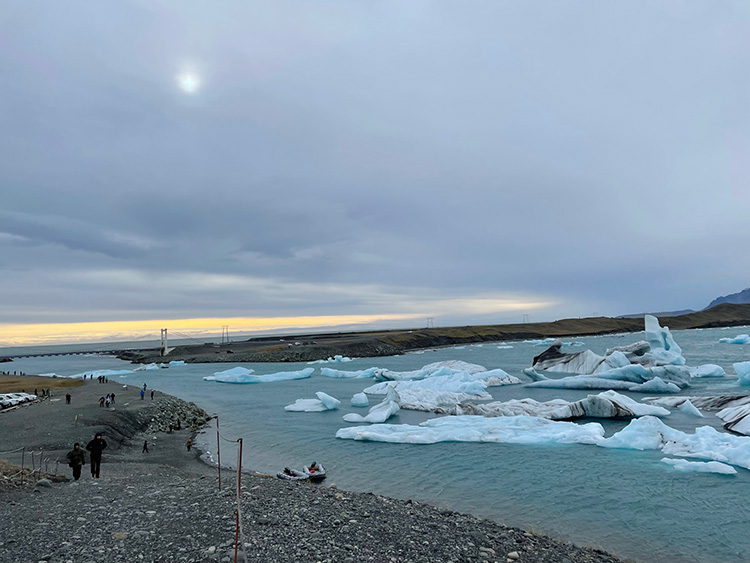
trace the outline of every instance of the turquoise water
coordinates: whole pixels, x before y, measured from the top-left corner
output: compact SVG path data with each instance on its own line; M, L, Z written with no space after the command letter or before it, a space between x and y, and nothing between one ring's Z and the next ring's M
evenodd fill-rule
M299 467L313 460L323 463L329 473L328 482L343 488L421 501L482 516L510 525L524 527L643 561L696 562L737 562L748 561L750 509L743 496L750 482L750 471L739 468L737 476L677 473L661 462L662 452L615 450L582 445L524 445L457 443L417 445L358 442L333 438L337 429L349 425L340 418L347 412L367 412L349 407L350 397L371 384L373 380L341 380L322 377L318 369L311 379L273 383L234 385L204 382L201 377L239 365L251 368L258 374L304 369L309 364L277 364L208 364L179 366L157 371L144 371L118 378L124 383L149 386L196 402L219 417L222 434L230 438L243 437L243 468L272 474L285 466ZM376 366L402 371L416 369L434 361L458 359L504 370L525 380L521 372L543 348L527 343L513 343L513 349L499 349L495 343L443 349L395 357L363 359L337 364L315 364L351 371ZM717 363L733 376L732 362L750 360L750 346L720 344L717 339L748 331L738 328L674 332L690 365ZM100 369L127 369L132 365L97 355L22 359L2 367L33 373L54 372L65 375ZM517 385L489 389L496 400L521 398L573 400L587 396L587 391L524 388ZM315 398L316 391L323 391L341 400L341 410L321 413L291 413L282 408L300 398ZM616 336L567 339L585 344L566 351L590 349L597 352L641 339L641 333ZM748 393L732 379L716 380L697 380L684 394ZM704 419L694 419L675 410L664 422L685 432L705 423L721 429L721 421L709 412ZM416 424L433 416L426 413L401 411L388 422ZM215 432L199 436L198 445L212 454L215 450ZM232 444L222 441L222 463L237 464ZM626 422L602 422L608 436L625 426Z

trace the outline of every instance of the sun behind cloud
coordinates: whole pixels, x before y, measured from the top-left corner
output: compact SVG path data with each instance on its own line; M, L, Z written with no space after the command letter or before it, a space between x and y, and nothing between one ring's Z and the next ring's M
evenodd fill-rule
M191 94L196 92L199 88L201 84L200 79L195 73L189 72L184 72L178 75L177 80L179 87L185 92Z

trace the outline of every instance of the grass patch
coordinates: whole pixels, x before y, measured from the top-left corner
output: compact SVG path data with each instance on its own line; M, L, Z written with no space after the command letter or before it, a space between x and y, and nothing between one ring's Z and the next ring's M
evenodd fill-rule
M29 376L0 376L0 393L22 392L33 393L34 389L51 389L53 390L77 387L83 384L83 381L78 379L60 378Z

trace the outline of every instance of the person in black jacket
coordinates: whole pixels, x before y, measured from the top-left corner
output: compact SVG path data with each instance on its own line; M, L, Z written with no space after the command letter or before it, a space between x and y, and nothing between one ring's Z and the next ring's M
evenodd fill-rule
M80 478L82 467L86 463L84 450L80 448L80 443L75 443L73 448L66 456L69 465L73 471L73 476L76 481Z
M86 449L90 452L91 464L91 473L92 477L99 478L102 452L107 446L107 442L102 437L102 435L99 431L92 440L87 444Z

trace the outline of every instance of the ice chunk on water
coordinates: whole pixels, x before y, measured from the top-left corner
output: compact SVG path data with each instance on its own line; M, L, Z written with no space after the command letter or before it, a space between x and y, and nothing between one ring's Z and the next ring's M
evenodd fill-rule
M649 343L651 350L649 354L652 360L658 365L685 365L686 361L682 355L682 351L680 347L674 340L668 327L661 327L657 318L651 315L644 316L645 328L645 339Z
M359 422L382 423L399 411L399 406L400 398L397 392L392 388L389 388L385 398L381 403L372 407L367 415L364 417L356 413L351 413L344 415L343 419L348 422Z
M739 378L739 385L750 385L750 361L742 362L734 363L733 366L734 369Z
M703 416L699 409L696 408L689 399L681 404L678 408L681 411L690 416L699 417L703 417Z
M583 389L604 389L629 390L638 385L628 381L623 381L615 379L609 379L591 376L570 376L558 379L546 379L526 384L525 387L542 388Z
M458 393L464 393L475 396L472 398L481 398L488 399L492 397L486 390L486 383L481 380L474 379L471 374L463 373L456 373L456 374L433 377L420 380L388 381L375 384L365 389L364 392L370 394L381 394L385 393L391 388L400 391L404 389L430 389L436 391L440 391Z
M237 376L244 375L249 375L254 373L253 369L246 368L237 366L233 368L218 372L214 372L214 376L225 377Z
M249 370L245 368L235 368L222 372L218 372L211 376L207 376L203 378L206 381L214 381L222 383L248 384L255 383L274 382L310 378L315 368L306 368L302 370L290 372L280 372L263 375L256 375L252 374L253 370Z
M294 404L286 406L285 410L289 411L304 412L319 412L338 409L340 401L329 395L323 392L316 392L317 399L297 399Z
M680 392L680 388L673 383L664 381L659 377L654 377L653 379L642 384L633 387L630 391L648 393L676 393Z
M661 461L672 466L675 470L683 472L703 472L725 474L736 474L737 472L735 468L720 462L715 461L705 462L692 462L682 459L662 458Z
M731 338L720 338L719 341L720 343L741 344L746 344L750 343L750 335L746 334L741 334Z
M365 407L369 406L369 399L365 393L357 393L351 397L351 405L354 407Z
M402 425L380 424L364 427L341 428L336 434L336 438L414 444L432 444L442 442L481 442L531 444L566 443L597 444L603 439L604 431L603 427L597 423L578 424L569 422L558 422L536 417L526 416L490 418L466 415L468 416L449 416L429 420L417 425Z
M364 378L370 378L374 377L376 370L377 372L381 368L373 367L365 370L353 371L345 371L328 368L321 368L321 375L333 378L347 379Z
M725 370L720 366L713 364L704 364L704 365L689 368L691 376L696 378L725 377Z
M648 416L632 420L627 427L601 442L600 447L635 449L637 450L660 449L664 454L718 461L750 469L750 437L737 436L721 432L709 426L698 427L692 435L670 427L657 418Z

